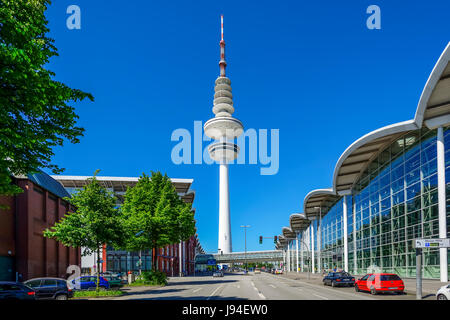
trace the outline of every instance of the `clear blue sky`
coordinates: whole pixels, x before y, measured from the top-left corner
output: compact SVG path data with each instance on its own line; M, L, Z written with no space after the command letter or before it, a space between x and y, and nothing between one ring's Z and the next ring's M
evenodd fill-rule
M238 165L230 167L230 186L233 251L244 250L244 233L240 225L249 224L247 250L273 249L273 242L265 239L263 245L258 245L258 236L278 235L292 213L301 212L305 195L313 189L331 187L334 167L340 155L355 139L379 127L413 118L422 89L435 63L450 39L449 1L202 1L118 1L56 0L47 13L52 36L56 41L60 56L51 60L50 69L57 73L56 79L69 85L93 93L96 101L75 104L80 124L86 131L80 143L56 149L54 162L65 168L68 175L88 175L101 168L101 175L116 176L135 176L155 170L166 172L170 177L194 179L196 217L198 232L203 248L208 251L217 251L218 211L218 167L213 165L174 165L171 161L171 150L175 143L170 141L172 131L178 128L193 130L193 121L211 119L214 82L219 73L220 13L225 15L225 37L227 45L227 74L232 81L236 117L241 120L246 128L280 129L280 168L277 175L261 177L259 165ZM66 25L66 8L72 4L80 5L82 15L82 30L67 30ZM373 3L381 7L381 30L367 30L366 25L366 8Z

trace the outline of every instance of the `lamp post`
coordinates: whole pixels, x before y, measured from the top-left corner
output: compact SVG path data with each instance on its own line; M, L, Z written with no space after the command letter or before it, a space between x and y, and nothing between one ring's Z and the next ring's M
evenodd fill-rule
M245 245L244 254L245 266L245 270L247 274L247 265L246 250L247 252L246 247L246 231L248 227L249 229L250 225L241 225L240 227L244 228L244 239Z
M308 256L309 256L310 252L309 247L303 240L304 239L300 239L300 242L303 243L306 248L308 252ZM288 240L288 246L289 244L289 240L294 240L298 239L298 237L296 238L286 238L287 242ZM308 265L308 281L310 278L310 271L309 262ZM309 260L307 257L307 263Z

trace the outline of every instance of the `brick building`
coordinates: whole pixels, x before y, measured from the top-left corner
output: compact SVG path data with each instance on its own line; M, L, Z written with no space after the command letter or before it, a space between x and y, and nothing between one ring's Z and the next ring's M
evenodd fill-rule
M30 278L46 276L65 277L68 265L81 265L81 250L67 247L52 239L43 238L43 231L62 218L71 207L63 198L69 195L61 185L47 174L40 172L40 173L14 177L13 182L25 191L15 196L0 197L0 204L8 206L8 209L0 209L0 280L17 280L22 281Z
M201 253L203 252L196 234L188 240L181 243L181 262L180 259L180 244L172 244L164 248L160 248L158 254L158 265L157 269L164 272L169 276L178 276L180 272L180 264L182 273L186 275L192 275L194 272L194 261L196 253Z

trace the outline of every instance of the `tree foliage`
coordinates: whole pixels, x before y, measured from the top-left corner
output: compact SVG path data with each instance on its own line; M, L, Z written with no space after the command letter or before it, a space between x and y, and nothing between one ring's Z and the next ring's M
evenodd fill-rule
M52 227L44 231L44 236L55 239L65 245L72 247L84 247L83 255L87 255L95 252L99 255L100 250L104 244L109 244L119 247L123 245L123 240L124 236L119 212L116 206L116 199L110 192L100 185L96 178L97 170L92 178L89 178L87 184L70 198L64 199L72 204L76 208L75 212L70 212ZM97 261L97 271L99 271L99 261Z
M123 206L121 207L122 218L126 235L124 249L131 251L137 251L151 249L155 249L187 239L195 233L195 224L194 215L191 209L191 205L183 202L178 195L172 183L167 175L163 175L159 172L152 172L151 178L144 174L139 178L138 183L133 187L127 189ZM153 256L152 263L153 270L156 269L157 261L157 257Z
M11 184L10 174L25 174L36 171L40 168L49 168L56 174L63 170L56 165L51 163L51 158L54 154L52 149L57 146L62 146L65 140L75 143L79 143L79 137L83 135L84 129L76 126L78 117L70 103L79 101L88 98L93 102L93 96L80 90L71 88L64 84L53 79L56 74L45 68L51 58L58 55L53 39L46 36L49 31L45 14L47 7L51 2L47 0L0 0L0 155L0 195L11 195L22 191L19 187Z
M122 227L122 223L120 219L120 215L116 206L116 199L113 194L101 185L96 178L98 170L92 178L88 178L88 183L80 189L69 198L64 198L76 208L75 212L70 212L52 227L44 232L44 236L55 239L67 246L76 247L85 247L83 255L87 255L93 253L104 244L108 244L121 245L123 240Z

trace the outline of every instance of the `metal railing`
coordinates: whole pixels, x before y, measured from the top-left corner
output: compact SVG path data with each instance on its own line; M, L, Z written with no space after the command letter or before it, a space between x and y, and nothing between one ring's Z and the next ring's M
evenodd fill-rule
M281 250L274 250L272 251L263 251L245 252L247 253L241 252L237 252L226 254L213 254L214 258L218 262L245 262L245 260L249 260L256 261L254 260L263 261L283 261L283 254Z

